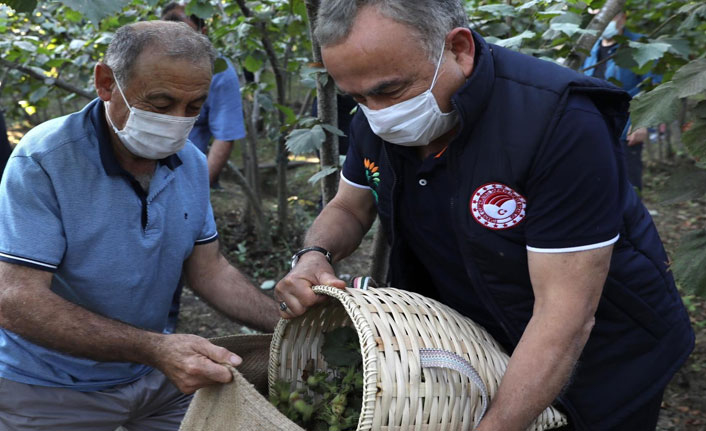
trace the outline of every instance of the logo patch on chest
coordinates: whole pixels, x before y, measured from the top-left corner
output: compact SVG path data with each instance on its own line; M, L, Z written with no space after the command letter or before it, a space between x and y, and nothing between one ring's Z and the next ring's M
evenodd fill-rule
M525 217L526 199L521 195L506 185L499 183L487 183L476 190L472 196L469 204L470 210L475 220L482 225L490 229L499 230L511 228L521 222Z

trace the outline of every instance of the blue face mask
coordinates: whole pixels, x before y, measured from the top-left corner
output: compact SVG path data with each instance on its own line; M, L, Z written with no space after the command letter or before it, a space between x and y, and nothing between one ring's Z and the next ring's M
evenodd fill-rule
M612 39L619 34L619 30L615 21L611 21L605 29L602 35L602 39L610 40Z

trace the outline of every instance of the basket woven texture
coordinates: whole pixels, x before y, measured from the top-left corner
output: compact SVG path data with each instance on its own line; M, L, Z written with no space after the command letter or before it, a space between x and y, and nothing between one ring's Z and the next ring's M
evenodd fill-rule
M509 359L494 339L483 328L454 310L436 301L414 293L394 288L350 289L343 290L327 286L313 286L315 292L336 299L315 307L295 319L280 321L273 335L270 351L268 377L270 389L278 379L294 382L294 386L303 388L302 370L313 359L315 369L327 369L326 363L320 352L324 333L342 326L353 326L358 333L363 363L363 402L357 430L401 431L414 430L434 431L449 430L473 430L484 414L483 390L473 383L473 378L451 369L423 367L419 350L432 349L454 357L459 356L474 368L490 398L496 393ZM542 431L566 425L566 418L551 405L532 424L527 430Z

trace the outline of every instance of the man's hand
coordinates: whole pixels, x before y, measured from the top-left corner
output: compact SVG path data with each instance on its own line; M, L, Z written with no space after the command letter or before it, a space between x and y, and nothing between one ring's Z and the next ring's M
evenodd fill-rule
M347 284L336 276L333 268L322 254L312 251L301 256L297 264L277 285L275 289L275 296L279 302L284 301L287 305L287 309L280 312L283 318L293 318L302 314L310 307L324 301L326 297L315 294L311 288L315 285L327 285L343 289Z
M183 334L159 335L159 341L155 343L153 354L153 365L164 373L177 387L182 392L188 394L195 392L199 388L219 383L226 383L232 381L232 374L223 364L237 366L242 363L242 359L238 356L224 348L214 345L205 339L195 335Z
M634 146L642 143L646 141L648 137L648 132L646 128L640 128L631 132L627 137L627 146Z

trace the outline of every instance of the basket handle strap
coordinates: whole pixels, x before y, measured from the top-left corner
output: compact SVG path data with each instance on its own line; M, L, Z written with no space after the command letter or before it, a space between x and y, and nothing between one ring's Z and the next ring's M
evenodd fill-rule
M481 391L482 399L482 409L478 421L482 420L488 406L489 395L485 384L476 370L470 363L455 353L441 349L431 348L419 349L421 368L446 368L454 370L469 378Z

